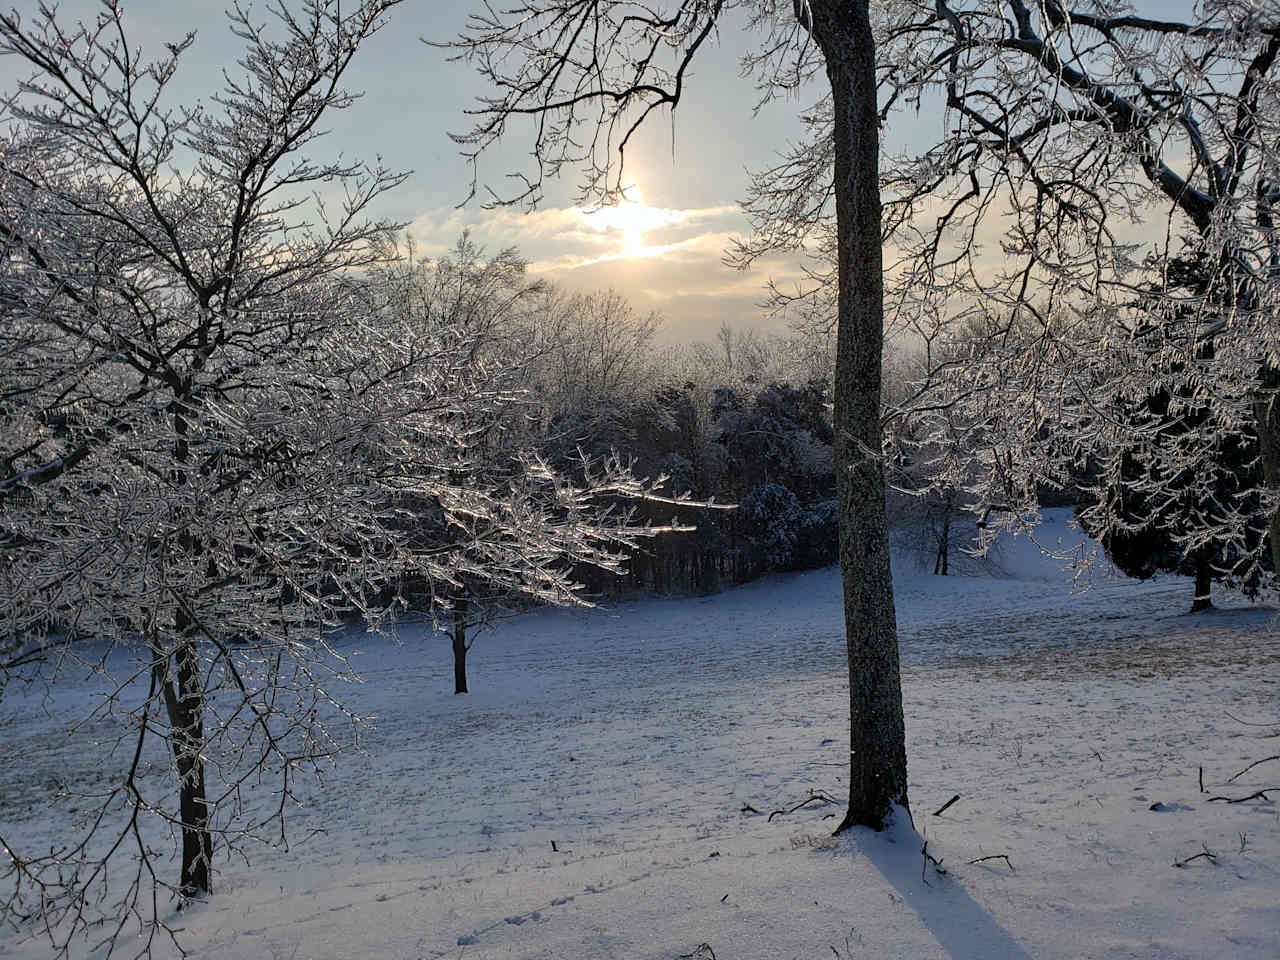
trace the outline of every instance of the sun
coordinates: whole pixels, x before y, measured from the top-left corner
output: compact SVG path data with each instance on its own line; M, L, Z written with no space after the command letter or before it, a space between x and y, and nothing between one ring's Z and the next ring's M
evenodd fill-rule
M620 242L620 257L630 259L648 256L651 249L645 238L648 233L662 227L679 222L684 218L682 212L646 206L635 187L628 189L618 204L582 212L583 217L589 226L600 232L616 236Z

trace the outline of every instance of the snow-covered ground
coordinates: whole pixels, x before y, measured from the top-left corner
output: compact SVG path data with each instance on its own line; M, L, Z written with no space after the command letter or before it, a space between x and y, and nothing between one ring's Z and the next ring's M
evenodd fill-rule
M1003 549L1001 576L936 578L903 561L895 570L914 819L945 874L925 864L917 837L906 829L830 837L838 806L816 802L779 816L817 790L839 799L845 778L847 704L838 571L832 569L772 578L710 598L655 599L592 612L535 612L481 635L471 656L471 696L454 697L448 646L441 636L406 635L401 648L371 635L348 638L347 650L364 681L345 696L352 708L377 718L360 754L346 755L292 820L290 850L263 848L251 866L219 859L216 896L172 919L191 953L206 958L606 958L727 960L805 958L1280 958L1280 760L1225 782L1248 763L1280 752L1280 634L1271 611L1223 594L1218 611L1188 617L1191 584L1177 577L1144 584L1098 576L1089 591L1069 595L1063 573L1019 540ZM0 834L39 848L67 829L42 807L43 792L55 777L89 776L104 763L58 726L83 705L83 692L66 683L49 699L12 687L0 703ZM0 931L0 957L47 957L48 945ZM1055 512L1040 539L1070 538L1065 513ZM1271 785L1269 796L1231 805L1211 796L1243 797ZM939 817L932 813L956 793L961 797Z

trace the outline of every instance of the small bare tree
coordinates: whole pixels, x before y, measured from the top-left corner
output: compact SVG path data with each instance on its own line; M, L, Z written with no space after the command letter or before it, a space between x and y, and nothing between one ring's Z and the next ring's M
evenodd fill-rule
M5 104L6 140L0 159L0 674L52 681L77 661L100 673L104 697L84 710L113 733L104 789L72 786L89 811L82 830L35 854L17 836L0 836L0 922L45 934L60 956L91 933L109 954L126 938L144 955L168 931L161 903L209 893L215 854L245 850L246 841L281 842L300 781L353 739L356 719L332 692L349 669L326 633L355 617L389 628L411 602L444 604L457 584L477 581L557 604L577 598L572 564L618 565L618 548L649 532L596 504L643 492L622 470L607 465L570 483L532 456L515 455L496 478L484 445L512 409L513 381L484 351L489 314L531 295L512 254L468 265L450 278L453 307L435 313L412 309L412 293L385 264L389 225L364 219L369 203L402 180L385 169L311 159L323 115L355 102L340 82L360 44L383 24L395 0L310 0L296 10L275 3L272 28L234 7L231 27L246 43L239 70L207 107L169 106L166 91L194 37L179 39L160 60L146 60L129 38L119 5L106 4L96 20L68 28L44 5L32 18L0 14L0 50L23 60L34 73ZM157 860L167 836L182 855L176 883Z

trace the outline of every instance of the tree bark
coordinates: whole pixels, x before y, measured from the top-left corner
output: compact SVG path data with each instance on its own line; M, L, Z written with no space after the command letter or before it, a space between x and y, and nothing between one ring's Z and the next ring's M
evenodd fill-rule
M1265 485L1273 490L1280 489L1280 406L1274 394L1254 405L1255 419ZM1280 509L1273 511L1269 519L1269 537L1274 579L1280 580ZM1280 375L1269 372L1266 385L1273 388L1280 379Z
M190 640L182 640L173 654L177 669L177 693L169 679L165 678L164 693L171 730L171 744L179 779L180 801L183 841L183 854L179 889L182 896L191 898L211 891L212 840L208 814L204 767L201 752L203 745L203 694L197 649Z
M907 807L906 755L898 647L886 521L880 410L883 299L881 212L878 177L879 129L873 43L868 0L813 0L806 6L797 0L795 11L823 51L834 100L834 175L838 236L839 299L834 416L841 568L843 583L850 693L850 775L848 811L836 832L858 825L881 829L895 804Z
M179 889L182 896L192 897L211 892L212 841L205 784L203 719L204 693L195 636L199 628L192 614L180 604L174 620L178 641L172 655L177 674L177 694L169 681L164 689L171 730L171 745L179 778L180 800L179 808L183 834L183 855ZM188 484L190 383L180 385L174 405L175 458L174 483L180 489ZM182 552L193 559L204 553L199 539L188 529L177 538Z
M1208 559L1198 555L1195 559L1195 593L1190 612L1195 613L1213 608L1211 598L1211 568Z
M469 603L465 597L459 597L454 600L453 615L452 645L454 661L455 695L469 692L468 688L466 668L466 660L468 649L466 639L466 616Z

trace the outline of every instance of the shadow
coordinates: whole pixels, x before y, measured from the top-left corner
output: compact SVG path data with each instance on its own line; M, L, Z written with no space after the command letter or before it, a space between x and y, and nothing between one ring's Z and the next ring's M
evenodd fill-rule
M921 852L924 842L904 814L898 813L893 824L878 834L866 828L856 828L845 834L851 848L865 857L891 885L906 905L913 909L937 942L953 960L1031 960L1031 956L964 889L959 879L950 873L938 875L931 863L926 873L922 874L923 859Z

